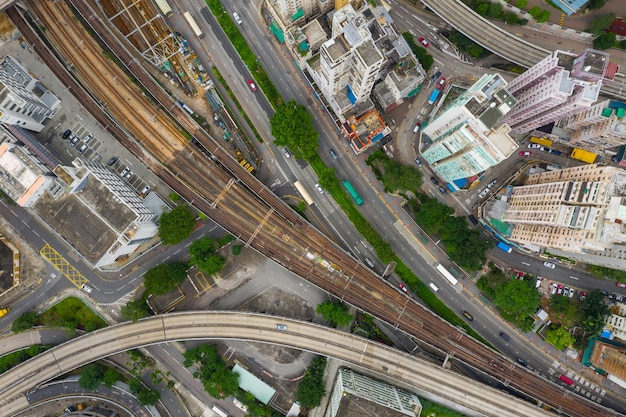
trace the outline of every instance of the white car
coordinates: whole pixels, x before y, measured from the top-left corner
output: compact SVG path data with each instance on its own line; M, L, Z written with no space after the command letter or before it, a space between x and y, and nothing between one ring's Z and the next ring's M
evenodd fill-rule
M541 285L542 279L544 278L540 277L537 277L536 284L535 283L535 288L539 288Z
M555 264L550 262L544 262L544 266L551 269L555 269Z
M556 283L553 283L551 287L550 293L553 295L555 295L557 291L558 286L557 285Z
M573 297L575 293L575 292L574 288L570 288L569 291L568 297L570 298L574 298Z
M324 192L322 186L321 188L320 184L316 183L315 186L316 189L321 193L323 193Z
M540 144L530 143L529 145L528 143L528 148L533 149L540 149L542 146Z
M290 153L287 149L288 148L282 148L282 152L287 159L291 158L291 154Z
M85 291L86 293L91 294L93 292L93 288L92 288L86 284L82 284L81 289Z
M241 25L243 22L241 18L240 17L237 12L233 12L233 16L237 24Z

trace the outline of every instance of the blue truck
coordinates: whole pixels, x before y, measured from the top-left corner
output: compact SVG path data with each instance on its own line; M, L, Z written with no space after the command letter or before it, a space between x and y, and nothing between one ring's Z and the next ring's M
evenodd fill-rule
M508 245L505 243L501 241L500 241L497 243L497 247L502 250L508 253L510 253L512 252L512 248Z
M433 105L437 99L439 95L441 90L437 89L435 89L431 94L428 100L428 105Z

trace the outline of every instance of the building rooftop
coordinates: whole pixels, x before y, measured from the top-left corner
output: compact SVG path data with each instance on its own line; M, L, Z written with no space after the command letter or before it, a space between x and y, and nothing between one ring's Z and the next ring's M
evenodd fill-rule
M339 36L329 40L324 44L329 55L334 62L338 60L349 52L349 46L343 36Z

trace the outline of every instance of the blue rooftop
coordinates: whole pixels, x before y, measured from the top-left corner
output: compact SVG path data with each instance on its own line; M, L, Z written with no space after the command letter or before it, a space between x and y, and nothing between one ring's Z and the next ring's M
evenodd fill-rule
M579 11L580 8L589 2L589 0L552 0L554 5L560 9L569 16Z

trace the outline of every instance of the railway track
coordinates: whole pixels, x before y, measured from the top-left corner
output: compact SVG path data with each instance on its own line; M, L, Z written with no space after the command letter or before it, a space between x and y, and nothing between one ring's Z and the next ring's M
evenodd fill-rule
M558 387L522 369L418 305L396 289L382 283L379 278L300 217L244 169L214 140L193 122L143 69L136 58L122 45L110 30L84 2L76 1L71 2L91 28L115 54L133 76L170 115L191 134L211 158L206 158L196 146L185 142L176 133L175 124L160 116L157 123L165 125L146 135L145 125L154 124L152 103L146 100L110 61L98 55L101 50L85 31L81 30L64 2L30 1L31 9L45 25L48 38L59 52L65 51L64 62L71 62L85 85L95 86L91 93L97 95L98 103L81 87L26 24L15 7L9 10L9 15L42 58L68 87L98 120L108 120L107 129L155 172L170 187L244 242L320 288L422 340L444 353L449 354L538 400L551 404L573 416L607 416L607 410L584 399L570 395ZM125 118L128 98L142 111L133 112L134 122L121 125L119 120ZM83 47L78 51L60 26L72 26L72 39ZM94 66L82 61L86 59L94 61ZM108 77L116 73L115 83ZM119 90L108 94L109 88ZM104 78L102 71L110 75Z

